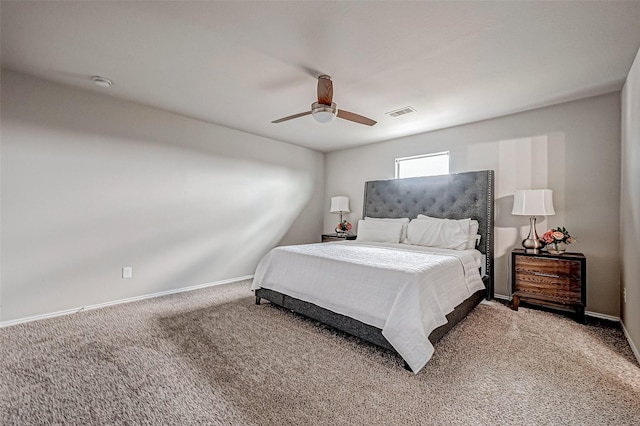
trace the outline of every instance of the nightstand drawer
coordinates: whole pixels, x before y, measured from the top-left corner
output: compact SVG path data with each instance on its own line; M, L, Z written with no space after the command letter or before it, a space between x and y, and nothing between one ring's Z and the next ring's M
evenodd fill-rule
M564 277L580 280L581 272L581 262L578 260L553 259L541 257L527 256L516 256L514 264L515 271L518 273L528 274L528 273L540 276L545 276L553 278Z
M514 288L518 291L533 294L543 294L552 297L554 297L568 301L574 301L578 303L581 301L581 281L564 277L553 278L546 276L540 276L533 274L517 274Z

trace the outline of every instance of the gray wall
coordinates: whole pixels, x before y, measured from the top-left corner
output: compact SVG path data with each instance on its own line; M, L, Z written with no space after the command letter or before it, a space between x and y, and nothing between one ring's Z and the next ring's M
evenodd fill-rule
M317 242L321 232L324 185L324 157L321 153L86 91L61 86L12 72L2 71L2 91L1 230L2 234L1 321L7 321L249 275L265 252L277 244ZM121 279L122 266L133 266L133 279Z
M345 195L350 197L352 212L346 217L355 225L362 214L363 185L366 180L394 178L394 158L450 150L451 173L474 170L491 169L496 170L496 294L510 295L509 272L509 250L520 246L528 231L528 218L510 215L514 189L548 188L553 190L557 215L538 221L537 229L540 234L548 228L563 225L580 240L569 249L583 253L588 257L587 310L619 317L619 275L620 135L620 94L614 93L451 128L398 139L363 147L331 152L325 158L324 232L330 232L337 224L336 216L328 213L330 196Z
M624 87L622 91L622 156L621 179L621 221L620 225L621 241L621 267L622 271L621 290L626 288L626 302L620 297L621 311L621 319L635 347L636 351L640 351L640 264L639 260L640 254L640 50L629 73Z

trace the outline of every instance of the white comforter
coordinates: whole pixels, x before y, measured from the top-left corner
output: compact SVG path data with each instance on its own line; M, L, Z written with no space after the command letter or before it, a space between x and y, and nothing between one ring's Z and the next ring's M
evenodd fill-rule
M319 306L381 329L383 334L416 374L428 361L435 350L427 337L434 329L447 322L445 316L459 304L475 292L484 288L478 269L481 262L481 254L475 249L461 251L421 247L404 244L367 244L348 241L279 247L270 251L261 261L257 268L251 289L267 288Z

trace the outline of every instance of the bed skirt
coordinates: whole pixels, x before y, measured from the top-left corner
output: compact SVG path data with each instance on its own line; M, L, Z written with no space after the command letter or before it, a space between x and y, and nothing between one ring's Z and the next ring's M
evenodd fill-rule
M293 311L349 334L360 338L368 342L396 353L398 353L382 334L382 330L354 319L328 310L311 303L303 301L269 289L261 288L255 290L256 304L260 304L260 299L265 299L279 306ZM429 340L433 345L437 342L450 330L480 303L486 296L486 290L480 290L461 303L451 312L446 317L448 322L432 331L429 336Z

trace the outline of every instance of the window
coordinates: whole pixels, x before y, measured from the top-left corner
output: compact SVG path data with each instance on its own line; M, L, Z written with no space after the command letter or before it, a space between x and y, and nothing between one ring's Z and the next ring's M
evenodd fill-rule
M449 174L449 152L436 153L402 158L396 158L396 178L401 178L427 176Z

